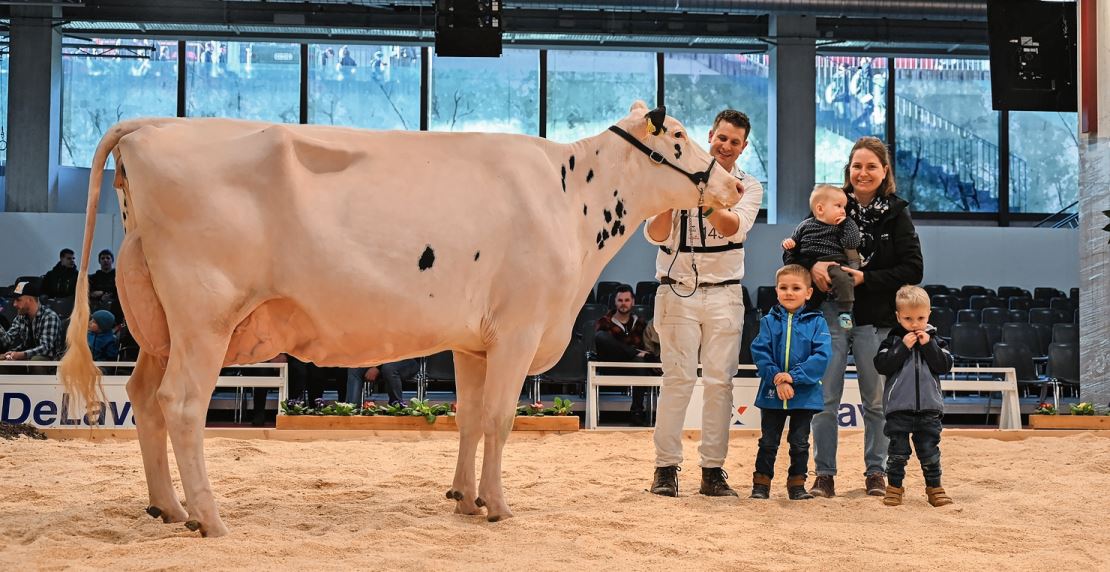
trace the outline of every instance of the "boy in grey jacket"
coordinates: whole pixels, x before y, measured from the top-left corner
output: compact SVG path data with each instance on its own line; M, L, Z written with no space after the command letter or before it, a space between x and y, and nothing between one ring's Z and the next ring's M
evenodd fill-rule
M899 323L882 343L874 361L877 372L886 376L883 401L886 420L884 432L889 439L887 473L889 481L883 503L888 506L901 506L904 487L905 466L911 454L911 439L925 477L928 502L935 508L953 503L942 488L939 444L942 428L943 402L938 375L951 372L953 360L942 339L934 337L935 328L929 324L930 302L927 292L917 286L903 286L895 296L896 314Z

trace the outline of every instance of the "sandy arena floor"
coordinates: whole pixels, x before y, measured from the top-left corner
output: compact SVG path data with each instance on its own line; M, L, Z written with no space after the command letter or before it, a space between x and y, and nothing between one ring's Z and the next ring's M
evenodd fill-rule
M647 493L654 458L650 432L584 433L512 439L506 449L506 487L516 518L490 525L481 517L457 517L443 495L450 485L456 454L456 438L375 437L371 440L292 442L214 438L207 441L209 471L230 536L203 540L180 524L167 525L145 515L146 493L137 441L0 441L0 568L7 570L110 569L114 570L279 569L551 570L760 569L860 570L864 569L1025 570L1110 570L1110 435L1039 436L1017 441L951 436L943 441L945 486L957 504L936 510L926 504L919 469L907 478L907 504L891 509L863 493L861 434L842 434L837 498L801 502L784 500L785 449L770 501L709 499L695 494L700 476L696 461L696 443L688 440L680 499L662 498ZM734 435L726 468L745 498L749 489L757 438Z

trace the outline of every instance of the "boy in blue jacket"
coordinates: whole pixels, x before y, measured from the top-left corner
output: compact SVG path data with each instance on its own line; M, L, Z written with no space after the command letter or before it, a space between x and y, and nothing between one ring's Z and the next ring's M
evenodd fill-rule
M820 383L831 354L831 339L826 321L820 311L804 308L813 293L810 273L803 266L792 264L782 267L776 274L776 292L779 303L761 320L759 333L751 345L751 353L761 379L755 405L761 409L761 435L755 466L751 499L769 499L776 457L787 418L790 422L788 437L790 461L787 483L788 496L792 501L814 498L805 488L808 469L810 425L813 416L823 409L823 392Z
M901 506L904 489L905 466L911 453L911 439L925 477L928 502L935 508L953 503L942 487L939 444L942 430L943 400L938 376L951 371L954 362L943 341L935 336L935 328L928 324L930 313L930 298L924 290L915 286L902 286L895 295L896 316L899 324L892 329L874 359L876 370L886 377L883 404L886 417L885 434L890 440L887 464L888 484L883 502L887 506Z
M112 313L106 310L98 310L92 313L88 326L87 338L94 361L116 361L118 357L119 342L113 331L115 319Z

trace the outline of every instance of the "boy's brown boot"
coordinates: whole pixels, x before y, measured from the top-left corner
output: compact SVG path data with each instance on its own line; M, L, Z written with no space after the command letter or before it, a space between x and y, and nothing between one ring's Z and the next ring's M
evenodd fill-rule
M953 504L953 500L947 495L942 487L926 487L926 491L929 504L934 507L938 507Z
M750 498L755 499L768 499L770 492L771 477L760 473L753 473L753 484Z
M806 475L797 475L788 477L787 485L788 497L792 500L806 500L814 498L813 495L806 491L805 486Z
M885 495L882 502L887 506L900 506L903 501L904 487L896 487L888 485L885 490Z

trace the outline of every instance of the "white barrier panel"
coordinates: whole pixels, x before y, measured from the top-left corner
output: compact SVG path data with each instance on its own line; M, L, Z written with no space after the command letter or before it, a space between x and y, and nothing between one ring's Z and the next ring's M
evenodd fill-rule
M749 378L734 378L732 428L760 428L760 409L754 405L760 380ZM844 390L838 415L839 426L843 428L862 428L863 411L857 381L853 379L845 379ZM684 428L701 428L704 384L699 379L694 388L684 421Z
M25 423L41 428L79 429L94 426L101 428L135 428L134 410L126 391L127 375L108 375L101 377L104 397L100 418L90 423L77 399L66 392L56 375L5 374L3 369L54 366L58 362L0 362L0 421L11 423ZM276 388L279 392L279 402L285 399L287 380L287 368L285 363L266 363L230 367L278 369L278 376L219 376L215 387L242 387ZM97 362L98 365L110 368L132 368L135 362Z
M1003 392L999 418L999 429L1021 429L1019 403L1015 369L1009 368L956 367L941 383L942 391L972 391ZM655 376L617 375L599 374L598 368L650 369L659 368L658 364L611 362L589 362L587 376L586 429L595 429L598 425L598 391L601 386L629 387L634 386L659 387L662 379ZM759 383L754 365L740 365L737 373L745 377L734 377L732 426L758 429L760 425L759 409L753 405ZM841 428L863 427L863 411L857 379L846 377L837 419ZM684 421L684 429L701 429L703 385L699 377L694 387ZM963 374L1002 376L1002 380L954 379L956 373ZM845 371L855 373L855 366L849 366Z

